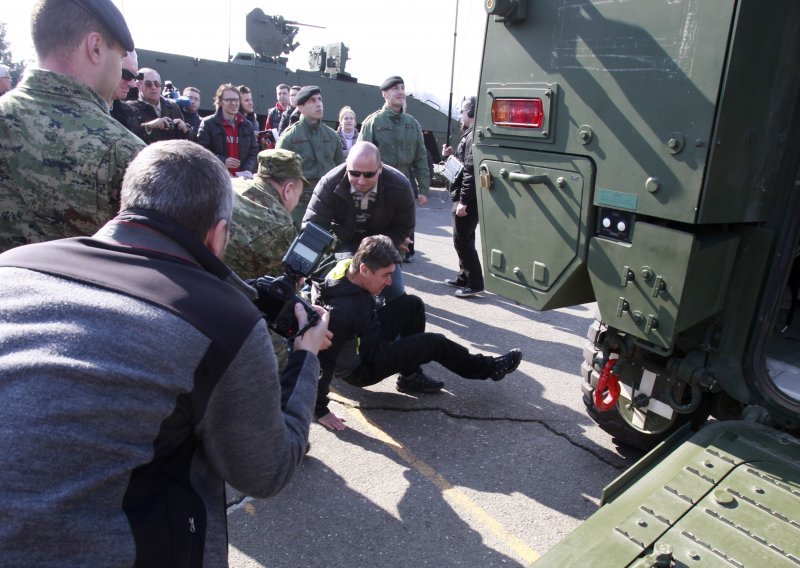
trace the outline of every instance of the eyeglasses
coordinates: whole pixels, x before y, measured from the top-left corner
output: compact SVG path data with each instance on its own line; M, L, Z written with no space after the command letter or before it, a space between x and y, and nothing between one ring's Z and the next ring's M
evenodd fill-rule
M369 179L374 177L378 172L379 171L365 172L352 170L348 170L348 174L354 177L359 177L363 176L365 178Z
M222 101L228 103L239 103L240 99L238 98L234 98L231 97L227 98L222 98Z
M162 84L158 81L154 81L146 80L148 81L144 81L144 86L147 88L151 88L155 87L156 88L160 88Z
M121 74L122 79L125 81L142 80L143 78L143 73L135 74L129 70L123 68Z

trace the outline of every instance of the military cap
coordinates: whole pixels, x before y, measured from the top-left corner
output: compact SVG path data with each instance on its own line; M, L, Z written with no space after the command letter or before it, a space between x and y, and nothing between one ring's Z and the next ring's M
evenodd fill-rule
M258 156L258 175L271 178L284 180L289 179L301 179L305 187L309 187L310 184L303 175L302 168L302 158L297 154L289 150L281 149L270 149L259 152Z
M321 89L317 86L303 86L300 90L296 95L295 100L296 105L304 105L313 95L321 94Z
M134 50L134 42L124 17L117 7L109 0L72 0L77 4L94 16L98 20L113 34L115 40L124 48L129 52Z
M381 85L381 90L384 91L390 89L395 86L399 84L404 84L404 80L399 76L391 76L384 81Z

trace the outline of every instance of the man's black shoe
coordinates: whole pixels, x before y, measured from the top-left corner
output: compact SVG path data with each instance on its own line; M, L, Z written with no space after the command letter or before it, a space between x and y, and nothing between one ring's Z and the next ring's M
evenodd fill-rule
M468 287L463 287L455 292L455 296L459 298L466 298L476 296L481 293L484 289L476 289Z
M466 283L460 281L456 279L445 279L444 278L443 283L449 286L460 288L466 287Z
M400 375L397 380L396 387L399 392L408 393L414 392L419 393L434 393L440 391L445 384L441 381L433 379L427 376L422 372L416 372L408 376Z
M522 356L521 349L515 348L503 355L494 358L492 363L493 369L489 376L494 381L498 381L502 379L508 374L517 369L521 361Z

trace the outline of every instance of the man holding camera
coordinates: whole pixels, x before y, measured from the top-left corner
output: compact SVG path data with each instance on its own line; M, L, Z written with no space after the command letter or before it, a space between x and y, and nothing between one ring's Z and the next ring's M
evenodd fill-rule
M0 363L0 427L4 440L0 464L0 556L7 565L48 565L227 566L225 482L247 494L264 498L284 488L305 455L319 372L318 350L326 343L327 313L318 307L319 321L296 340L287 368L279 377L263 316L253 304L257 294L221 262L228 241L232 202L231 179L221 162L203 147L188 141L170 141L150 145L130 164L122 186L120 214L94 235L16 248L0 256L0 334L4 342ZM302 326L307 322L306 311L298 304L294 314Z
M407 293L376 311L375 298L392 281L392 275L402 258L392 240L383 235L364 237L353 258L341 261L315 291L315 303L325 306L330 314L329 328L333 335L332 347L320 354L322 374L319 384L315 415L321 424L332 430L344 430L344 421L329 410L329 386L334 375L359 388L372 385L395 373L400 373L396 385L398 391L406 393L432 393L440 391L444 383L426 376L419 365L434 361L465 378L498 381L517 368L521 360L521 351L515 348L500 356L473 355L464 347L440 334L425 332L425 306L419 297Z
M140 70L141 78L138 82L139 94L139 100L129 103L139 114L141 121L135 132L138 136L148 144L158 141L180 139L188 139L191 135L191 130L183 119L183 115L177 103L162 96L161 92L162 84L160 76L154 69L144 68Z

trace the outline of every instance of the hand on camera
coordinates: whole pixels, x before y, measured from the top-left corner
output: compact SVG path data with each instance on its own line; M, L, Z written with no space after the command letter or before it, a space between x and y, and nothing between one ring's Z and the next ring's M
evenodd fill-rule
M329 314L322 306L313 306L313 309L318 313L320 317L316 324L294 340L294 351L303 350L308 351L316 355L319 351L330 347L332 335L328 330ZM303 329L308 321L308 317L303 306L297 302L294 307L295 317L298 319L299 329Z

